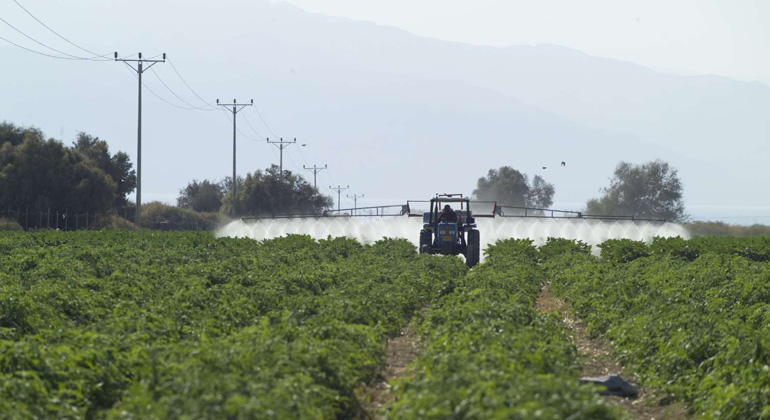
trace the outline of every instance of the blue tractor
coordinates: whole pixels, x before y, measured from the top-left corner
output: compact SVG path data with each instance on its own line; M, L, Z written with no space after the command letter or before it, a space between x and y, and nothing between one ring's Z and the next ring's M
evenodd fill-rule
M478 264L480 256L480 235L470 208L470 202L469 198L444 197L437 197L430 200L430 211L423 214L423 228L420 233L420 242L419 252L429 254L455 255L464 254L467 266L471 268ZM453 211L455 218L445 217L446 213L442 211L443 206L459 206L459 210Z

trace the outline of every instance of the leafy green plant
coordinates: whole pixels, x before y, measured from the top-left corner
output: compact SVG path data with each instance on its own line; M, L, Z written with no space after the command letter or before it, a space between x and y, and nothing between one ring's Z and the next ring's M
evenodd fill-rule
M611 340L620 360L640 375L644 384L668 392L676 399L687 401L693 413L704 419L765 419L770 411L770 328L770 267L763 260L770 249L766 238L699 238L686 241L678 238L654 240L647 252L637 243L613 243L602 247L603 257L564 254L551 257L544 266L556 294L568 300L574 312L586 321L591 332Z
M353 418L364 409L355 390L373 379L385 355L384 339L397 333L415 312L452 289L468 271L460 259L420 256L406 240L385 239L366 246L344 237L317 241L301 234L259 242L246 239L220 238L203 233L105 231L9 233L0 237L0 356L0 419L6 412L17 418L270 418Z
M545 244L541 245L538 249L539 260L544 261L554 256L569 253L591 254L591 245L578 240L572 240L561 238L548 237Z
M443 296L432 307L422 326L429 345L416 361L414 377L398 382L394 388L398 398L387 417L397 419L474 419L478 418L619 419L619 412L600 401L591 389L579 385L576 351L565 328L551 315L542 315L532 306L545 275L537 265L538 252L530 240L505 240L488 247L486 261L472 270L451 293Z
M601 255L603 259L615 263L627 263L636 259L650 256L650 255L647 245L641 241L635 241L628 239L611 239L597 245L601 250Z

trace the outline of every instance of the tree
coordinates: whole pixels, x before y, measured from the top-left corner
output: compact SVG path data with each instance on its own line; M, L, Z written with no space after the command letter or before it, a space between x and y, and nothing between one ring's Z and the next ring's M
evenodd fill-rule
M100 139L89 135L81 131L73 145L73 149L80 153L92 161L103 171L110 176L117 186L117 193L113 206L118 207L128 204L127 195L131 193L135 190L137 182L136 175L129 157L125 152L119 152L110 156L109 146L106 141Z
M633 215L640 218L650 218L674 221L686 221L687 217L683 202L683 188L676 169L670 167L669 163L658 160L639 165L624 162L620 162L615 169L614 176L610 180L610 185L602 190L604 196L588 201L586 210L587 214L608 215Z
M473 192L475 199L483 201L495 201L502 206L546 208L552 204L555 191L553 186L537 174L530 185L528 176L508 166L504 166L498 169L490 169L486 177L478 178L477 187Z
M555 191L553 184L547 183L541 176L537 175L533 178L533 182L530 189L529 200L529 204L531 207L542 208L549 208L553 203L553 198Z
M0 123L0 147L5 143L9 143L13 146L18 146L23 142L25 138L30 137L35 138L40 140L44 140L44 134L38 129L30 127L26 128L18 127L11 123L7 122Z
M46 141L36 136L27 135L21 144L15 146L9 141L0 145L0 203L11 208L29 208L39 210L50 208L75 212L100 212L109 209L115 197L116 191L115 182L90 160L74 150L53 139Z
M277 165L273 165L264 171L259 170L253 173L248 173L243 180L238 182L237 203L232 202L232 192L228 191L225 197L223 209L227 213L235 215L252 215L297 214L316 214L332 207L332 198L321 194L315 187L310 184L301 176L284 169L282 176Z
M225 182L218 183L207 180L200 181L194 180L180 191L180 195L177 200L177 206L184 208L191 209L198 212L218 212L222 205L222 201L225 195Z

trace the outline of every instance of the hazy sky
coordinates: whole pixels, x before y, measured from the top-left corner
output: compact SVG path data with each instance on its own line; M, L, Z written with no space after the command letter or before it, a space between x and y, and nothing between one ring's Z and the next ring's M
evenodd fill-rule
M631 61L657 69L684 74L716 74L748 81L758 80L770 86L770 0L653 0L637 1L615 0L540 0L536 1L502 0L284 0L308 11L395 26L416 34L446 40L483 45L502 46L550 43L567 46L595 55Z
M542 99L563 97L541 93L545 84L526 92L532 78L567 80L570 73L554 67L554 76L525 71L513 79L504 66L529 53L541 59L549 54L592 63L589 70L619 63L624 70L641 70L633 65L586 58L581 54L550 47L510 49L470 48L425 40L395 31L306 14L286 4L311 12L386 25L436 39L497 47L545 44L564 45L592 55L619 59L664 71L685 74L713 74L770 85L770 28L770 1L654 0L631 2L615 0L528 1L504 0L286 0L285 4L263 0L17 0L50 26L90 50L125 56L143 50L147 57L167 51L185 78L206 101L254 98L262 114L250 109L239 115L238 174L277 162L276 151L262 140L267 136L299 137L308 147L287 148L285 166L307 176L301 165L330 164L318 177L323 186L352 183L351 193L367 193L365 204L373 204L378 195L385 204L435 193L433 182L410 182L408 186L427 190L403 192L397 181L369 174L370 146L411 136L412 144L437 142L436 127L460 127L440 136L478 135L479 127L499 127L483 134L495 140L523 137L523 128L515 125L521 100L552 113L551 125L569 110L580 110L570 121L581 125L568 133L622 134L633 129L607 127L589 117L593 107L567 106L552 110ZM0 119L41 128L46 134L70 143L81 130L108 140L112 150L126 151L136 163L136 76L120 63L57 60L24 51L0 41L0 60L14 65L4 67L0 85ZM221 113L190 110L172 94L202 107L168 63L146 73L143 119L143 199L174 202L180 188L193 179L219 179L231 173L231 123ZM707 192L686 200L688 208L697 218L763 216L762 222L770 222L770 199L760 194L731 201L709 191L730 189L729 179L717 186L704 182L692 171L706 166L697 163L681 163L683 177ZM749 157L765 157L770 140L761 143L770 126L761 106L738 109L754 97L747 93L714 125L737 137L751 137L756 147L726 154L744 153ZM556 205L578 208L604 185L614 163L602 151L586 167L608 166L598 179L589 179L573 165L561 180L552 170L547 179L557 185ZM711 105L713 98L681 94L690 101L654 109L640 118L645 126L659 124L655 111L672 119L675 127L697 128L702 125L695 105ZM84 54L40 26L11 0L0 1L0 16L35 38L69 53ZM540 156L523 153L515 143L505 144L504 153L493 153L494 165L522 164L509 156L524 156L536 170L541 167ZM701 138L664 127L679 143L726 160L717 144L704 145ZM766 99L766 89L704 78L716 86L703 94L731 97L733 90L746 90ZM40 51L48 51L0 22L0 35ZM612 150L627 153L622 159L643 159L638 152L650 149L632 143ZM458 188L470 193L474 181L489 165L464 178ZM445 66L455 57L473 65L455 72ZM386 149L378 159L409 157L409 153ZM609 90L635 97L633 83ZM646 131L635 134L642 143L660 138ZM597 91L578 95L590 104ZM672 159L691 158L689 147ZM457 109L460 100L472 100L473 105ZM677 105L689 117L678 121ZM727 174L741 180L738 169ZM762 165L751 166L764 175ZM167 91L160 78L172 85Z

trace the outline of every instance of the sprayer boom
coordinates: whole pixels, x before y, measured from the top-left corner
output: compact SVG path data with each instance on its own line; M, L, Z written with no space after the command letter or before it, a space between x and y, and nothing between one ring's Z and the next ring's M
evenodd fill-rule
M441 194L430 200L410 200L405 204L374 206L326 210L316 213L276 214L252 216L242 218L243 221L252 221L268 219L295 219L369 217L425 217L425 211L432 203L439 202L447 204L458 205L460 210L472 206L474 218L536 218L620 221L637 221L666 223L665 219L640 218L633 215L589 215L576 211L514 206L499 205L494 201L478 201L456 196L459 194Z

